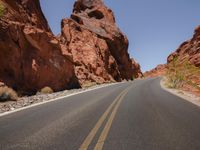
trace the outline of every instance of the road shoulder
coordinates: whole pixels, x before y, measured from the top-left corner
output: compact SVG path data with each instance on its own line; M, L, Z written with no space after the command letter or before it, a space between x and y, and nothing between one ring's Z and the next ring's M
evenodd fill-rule
M26 109L40 105L54 101L59 100L61 100L68 97L80 94L87 92L88 92L102 88L118 84L121 84L125 82L116 82L114 83L110 83L98 85L87 88L78 89L74 90L68 90L54 93L50 94L35 95L33 96L27 97L23 97L19 100L15 102L10 101L2 103L0 103L0 117L13 113Z
M171 93L177 96L182 98L183 99L188 101L200 107L200 97L196 96L195 95L185 91L178 89L173 89L166 87L165 80L163 77L160 82L160 84L163 90L164 89L166 91Z

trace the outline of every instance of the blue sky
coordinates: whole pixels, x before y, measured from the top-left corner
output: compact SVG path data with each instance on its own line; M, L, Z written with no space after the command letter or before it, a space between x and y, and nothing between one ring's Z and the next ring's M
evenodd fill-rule
M153 68L158 64L166 63L166 59L168 55L172 52L184 41L191 38L195 27L200 24L200 0L104 0L105 4L113 10L116 18L117 24L124 33L128 36L129 42L129 51L130 55L136 59L140 64L144 72ZM60 31L60 23L62 18L69 17L72 11L73 5L75 0L40 0L43 11L48 21L51 28L56 36Z

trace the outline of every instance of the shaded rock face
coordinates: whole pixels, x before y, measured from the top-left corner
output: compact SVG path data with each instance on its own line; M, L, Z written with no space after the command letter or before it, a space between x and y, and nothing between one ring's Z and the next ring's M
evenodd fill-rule
M60 37L60 41L67 46L69 51L73 56L75 67L75 73L79 80L80 84L84 86L88 82L93 82L100 83L114 81L120 81L124 79L131 79L134 73L132 62L127 51L128 47L128 41L126 37L115 24L115 19L113 13L110 9L105 6L101 0L79 0L75 2L73 12L70 19L62 19L62 33Z
M64 45L61 44L58 39L54 37L44 17L40 7L39 0L8 0L1 0L1 4L4 8L3 16L0 17L0 82L4 82L5 84L10 86L19 91L24 91L29 93L33 93L45 86L49 86L56 91L64 89L78 86L78 82L76 78L74 73L73 60L71 55L67 51Z
M161 64L159 65L155 68L151 70L144 73L144 76L147 77L156 77L165 75L165 74L167 70L167 65L165 64Z
M185 60L187 59L189 60L191 64L195 65L196 67L200 67L200 26L198 26L195 30L194 35L191 40L189 40L181 44L180 46L175 52L168 56L168 60L167 58L168 63L170 63L175 59L173 58L178 58L180 62L180 63Z
M133 66L132 70L134 70L133 77L135 78L139 78L143 77L143 74L141 70L140 64L138 63L132 58L131 60L132 62L132 68Z

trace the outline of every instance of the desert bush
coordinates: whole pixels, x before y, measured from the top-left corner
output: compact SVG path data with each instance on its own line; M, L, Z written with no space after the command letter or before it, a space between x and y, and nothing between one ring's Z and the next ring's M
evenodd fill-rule
M16 100L18 99L18 95L17 94L13 89L6 86L2 86L1 88L0 86L0 101Z
M41 93L46 94L50 94L54 92L55 91L51 90L53 89L47 86L43 88L40 90Z
M131 78L131 81L134 81L135 79L133 75Z
M184 76L179 72L174 72L176 73L172 73L167 76L168 78L168 87L171 88L181 88L183 86L184 82Z
M174 59L168 66L167 75L166 73L167 80L167 84L169 88L180 88L184 86L186 84L190 85L200 90L198 83L195 83L195 79L200 77L200 68L197 67L191 64L190 63L187 59L183 61L178 60L178 58L174 58Z
M3 16L5 9L5 8L1 2L0 3L0 17Z
M89 81L85 81L83 85L81 86L85 88L91 87L97 85L97 83L95 82Z

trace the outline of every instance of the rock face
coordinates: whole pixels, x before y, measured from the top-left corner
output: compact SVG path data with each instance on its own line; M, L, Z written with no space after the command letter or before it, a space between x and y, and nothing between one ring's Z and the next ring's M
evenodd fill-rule
M112 11L104 5L101 0L77 0L74 5L73 13L70 19L63 19L61 24L62 28L62 33L57 38L53 35L41 10L39 0L1 0L0 4L3 10L0 14L0 82L12 87L18 91L33 93L46 86L50 87L55 91L83 86L91 82L100 83L115 81L127 80L132 78L133 76L137 77L141 76L140 66L131 60L128 53L128 41L126 37L116 25L114 16Z
M191 64L195 65L196 67L200 67L200 26L198 26L195 30L194 35L191 40L186 41L180 45L180 46L175 52L170 55L169 56L167 60L169 64L171 62L175 59L173 58L178 58L180 62L180 63L185 60L187 59L189 60Z
M156 77L165 75L165 74L167 70L167 65L165 64L161 64L159 65L155 68L151 70L144 73L144 76L147 77Z
M133 66L132 70L134 70L133 77L135 78L139 78L143 77L143 73L142 73L140 64L138 63L132 58L131 60L132 62L132 68Z
M166 73L167 67L169 64L173 62L173 60L177 59L179 64L182 64L183 62L188 60L191 64L197 66L195 67L200 67L200 26L198 26L195 30L193 37L190 40L186 41L180 45L180 47L174 52L168 56L167 60L167 64L161 65L159 65L155 68L150 71L145 72L145 74L144 75L148 77L162 76L163 75Z
M75 73L78 78L81 85L87 84L89 82L93 82L100 83L114 81L120 81L124 79L131 79L134 74L134 70L132 64L132 62L127 51L128 47L128 41L126 37L120 30L116 25L115 20L113 13L110 9L105 6L101 0L91 0L93 1L85 0L79 0L75 2L73 12L70 19L62 19L62 33L60 37L61 42L67 46L70 53L72 53L75 65Z
M17 0L13 1L1 0L1 4L4 9L3 14L0 18L0 81L10 86L19 91L25 91L29 93L33 93L45 86L49 86L56 91L64 89L78 86L78 82L75 76L74 71L73 62L72 56L68 53L66 49L53 35L42 12L40 7L39 0Z

